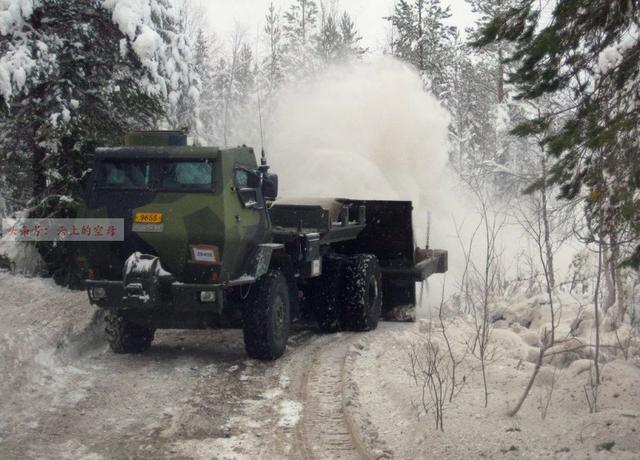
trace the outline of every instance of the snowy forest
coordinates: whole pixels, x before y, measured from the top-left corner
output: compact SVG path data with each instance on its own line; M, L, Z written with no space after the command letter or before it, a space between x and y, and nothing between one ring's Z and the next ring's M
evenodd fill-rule
M429 458L425 452L438 452L445 459L521 450L520 455L584 458L589 452L613 452L633 458L640 448L636 441L640 411L636 378L640 358L640 4L636 0L465 0L477 18L472 28L460 31L445 0L390 0L390 16L379 18L386 42L383 50L371 50L364 43L358 19L342 7L348 0L286 0L268 6L258 31L236 25L231 35L212 29L200 0L0 0L0 217L74 217L96 147L121 145L125 134L134 130L186 129L194 146L253 145L257 153L262 149L292 177L306 164L315 172L323 169L309 156L278 157L278 147L286 145L287 103L295 99L302 117L306 106L329 111L323 101L302 97L330 80L334 90L341 80L381 80L372 91L418 81L420 120L407 122L417 135L415 142L406 139L409 128L392 135L396 122L360 124L400 142L402 150L380 152L387 158L378 162L359 151L374 166L396 181L387 188L407 193L416 203L415 224L425 226L427 211L432 212L428 231L416 230L417 240L449 250L448 276L418 287L421 343L403 335L396 342L364 340L351 348L345 365L353 366L353 388L376 393L367 379L377 364L363 350L376 350L381 356L398 343L409 344L391 357L405 361L410 378L380 377L388 388L416 387L414 397L393 401L421 414L416 417L436 439L417 443L416 451L401 446L400 435L384 427L387 414L395 421L408 419L373 395L373 401L388 409L370 413L356 404L352 410L362 426L379 426L375 435L365 433L361 440L375 454L395 453L395 458ZM72 256L63 245L41 244L37 248L0 242L0 266L23 274L53 277L59 285L79 287ZM523 434L519 425L500 424L518 443L495 444L487 428L478 428L481 441L493 447L474 450L430 451L437 443L465 446L463 434L440 438L456 422L476 417L481 424L492 425L484 416L464 413L465 403L478 413L493 405L491 416L523 414ZM544 450L543 422L555 405L584 414L568 430L580 439ZM344 156L361 137L326 135L321 132L330 124L317 123L317 137L302 133L294 147L316 139L318 152L338 148ZM321 192L331 179L291 179L293 193ZM351 192L336 170L359 169L355 159L352 165L342 158L329 174L336 172L335 185L325 196ZM262 441L243 439L245 448L224 445L231 458L274 454L245 447ZM635 407L606 412L621 393L605 385L618 380ZM444 141L439 146L418 145L429 138L431 126L422 121L437 117ZM281 406L277 430L292 429ZM563 429L562 412L547 422L560 433ZM581 429L595 433L587 450ZM571 393L572 403L557 401L562 390ZM523 440L529 433L540 442L534 448ZM434 159L430 152L443 148L444 158ZM501 384L513 397L502 402ZM349 90L326 93L349 98ZM607 431L610 418L619 437ZM502 369L501 353L512 361ZM376 187L354 189L365 194Z

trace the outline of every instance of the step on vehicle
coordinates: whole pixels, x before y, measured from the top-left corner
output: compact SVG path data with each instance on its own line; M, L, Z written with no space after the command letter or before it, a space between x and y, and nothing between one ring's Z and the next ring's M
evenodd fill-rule
M156 329L242 328L247 355L258 360L275 360L285 352L291 322L306 310L314 315L322 332L375 330L381 317L391 319L416 304L415 283L447 270L447 251L415 248L414 243L411 202L322 198L278 199L278 178L268 168L263 154L260 166L252 149L245 146L227 149L188 146L183 132L138 132L127 135L124 147L96 149L95 164L85 186L85 197L78 218L116 218L124 220L124 241L83 243L77 246L78 262L88 275L85 284L91 303L106 310L106 330L111 348L116 353L138 353L150 348Z

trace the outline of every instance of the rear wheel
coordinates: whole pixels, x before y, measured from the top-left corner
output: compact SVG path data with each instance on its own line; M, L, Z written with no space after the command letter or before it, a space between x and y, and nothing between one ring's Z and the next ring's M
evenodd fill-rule
M321 277L311 280L311 285L309 290L310 296L310 303L319 328L322 332L331 333L342 330L342 308L340 294L341 290L342 272L340 259L333 259L325 257L323 261L323 273Z
M149 349L154 338L155 330L133 323L118 315L110 313L105 316L105 321L106 325L105 330L109 344L113 352L120 354L137 353L141 353Z
M382 297L381 273L378 260L374 255L362 254L351 257L345 268L343 296L344 294L344 301L343 321L346 328L353 331L369 331L377 328L381 311Z
M288 286L284 276L279 270L272 270L260 278L252 288L252 292L243 312L243 332L246 351L251 358L262 360L274 360L282 356L285 350L288 338L290 321L290 303Z

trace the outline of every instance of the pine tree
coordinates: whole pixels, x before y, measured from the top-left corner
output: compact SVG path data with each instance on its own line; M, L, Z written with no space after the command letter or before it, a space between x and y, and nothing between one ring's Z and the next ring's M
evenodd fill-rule
M344 62L353 58L361 58L366 51L360 45L361 38L358 33L354 22L349 15L345 11L340 17L335 10L327 8L323 4L322 8L321 23L319 32L315 39L316 43L316 53L322 63L326 65L331 63Z
M231 47L229 59L221 58L215 68L214 91L215 106L219 117L217 131L220 135L217 144L227 146L236 143L246 142L246 136L250 131L249 127L254 116L255 109L249 105L253 102L252 98L255 94L256 75L255 64L251 48L244 40L240 31L236 29Z
M215 144L219 136L216 135L216 122L219 117L219 113L216 108L215 93L215 76L214 62L215 38L211 36L207 36L203 30L198 30L194 50L194 71L198 77L201 85L201 89L199 105L198 130L195 137L197 142L206 145Z
M148 15L125 15L129 6L125 1L82 0L71 2L56 0L41 0L32 10L8 9L18 13L10 24L3 23L0 47L3 51L0 60L0 96L3 112L0 140L3 174L11 184L9 202L14 202L13 208L32 206L32 215L65 215L71 213L90 154L96 145L120 143L123 133L131 128L153 128L163 116L165 101L177 85L183 84L189 66L182 60L188 51L186 42L172 28L176 19L167 0L154 0ZM18 168L24 172L16 177L12 171Z
M466 0L479 18L476 22L476 28L472 32L472 39L477 38L483 25L503 14L515 6L520 0ZM495 68L492 73L495 75L498 102L502 103L505 97L505 84L506 74L508 70L505 66L505 55L508 51L509 44L503 42L499 42L484 47L478 51L484 58L488 58L495 63Z
M170 102L179 101L171 94L189 86L188 44L175 29L177 18L168 0L150 0L148 10L131 8L131 3L125 0L40 0L36 2L9 0L0 7L0 130L0 174L7 187L2 190L11 212L26 208L30 217L67 217L73 215L83 178L90 164L89 158L96 146L120 144L124 133L132 129L155 128L165 116ZM43 245L42 249L52 270L65 266L66 251Z
M347 12L344 12L340 19L340 30L342 37L342 51L344 55L357 58L360 58L368 51L362 47L360 43L362 39L356 28L355 22L352 19Z
M322 5L321 23L319 33L316 39L316 52L318 56L323 63L328 63L337 61L342 54L342 38L336 18L336 13Z
M284 69L284 52L283 33L280 14L275 8L272 1L265 17L266 22L264 30L267 40L268 50L268 54L263 61L263 78L265 81L266 96L269 97L281 84L285 80Z
M194 70L194 57L192 51L197 40L197 32L194 36L188 35L195 33L188 28L192 26L183 18L179 9L175 10L171 15L172 0L156 0L163 9L152 15L156 30L162 39L168 46L159 52L164 55L158 61L160 65L159 71L167 76L166 81L168 94L165 105L166 119L165 127L169 129L182 128L193 134L196 140L200 138L201 130L199 118L201 83L198 75Z
M318 30L318 8L317 3L313 0L296 0L284 14L284 20L283 29L285 40L285 46L287 66L287 71L297 77L309 75L317 68L314 45Z
M450 60L452 45L456 32L455 27L448 26L444 23L451 15L449 7L442 7L440 0L400 0L395 7L394 14L389 18L394 29L394 37L391 47L394 55L416 67L425 81L425 87L431 90L437 97L442 98L448 92L446 75L447 71L446 67Z
M487 23L477 44L482 47L504 41L514 47L506 59L516 67L510 78L518 89L520 98L535 101L546 95L569 94L571 103L556 109L548 110L519 125L514 132L524 136L535 135L544 136L543 144L554 162L550 169L549 183L560 185L561 196L570 200L581 194L587 198L587 212L595 234L617 234L628 226L631 239L637 242L640 238L640 202L638 191L640 187L640 165L638 161L640 108L640 9L637 2L601 0L559 0L550 12L551 19L541 26L541 11L538 2L525 0ZM550 132L551 124L559 114L569 115L559 130ZM640 245L638 245L632 262L640 266Z

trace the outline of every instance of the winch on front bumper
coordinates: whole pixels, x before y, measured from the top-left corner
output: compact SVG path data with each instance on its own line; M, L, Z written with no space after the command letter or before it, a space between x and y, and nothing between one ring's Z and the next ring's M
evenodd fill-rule
M255 279L249 276L224 282L200 284L178 282L173 275L162 268L159 258L147 254L134 253L125 262L122 281L99 280L89 279L84 282L91 303L101 308L109 310L131 310L140 311L163 310L167 311L176 310L205 311L219 314L223 309L223 288L231 287L254 283Z

